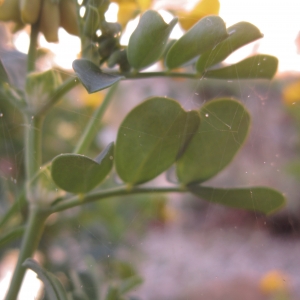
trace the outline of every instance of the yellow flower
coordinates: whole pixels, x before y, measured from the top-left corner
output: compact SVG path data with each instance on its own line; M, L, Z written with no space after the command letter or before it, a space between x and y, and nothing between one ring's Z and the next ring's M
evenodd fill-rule
M126 25L126 24L136 16L139 12L139 7L136 2L137 1L131 0L127 1L124 1L119 3L118 19L118 21L121 25L124 29Z
M190 28L202 18L209 15L217 15L219 14L220 4L218 0L200 0L192 10L188 12L185 11L181 12L177 12L176 14L179 18L179 22L183 29L187 30Z
M287 276L279 271L275 270L274 270L265 274L262 278L260 282L260 287L262 291L266 294L271 294L286 293L288 290L288 285Z
M128 22L136 17L138 13L145 11L150 8L152 4L152 0L113 0L111 1L117 3L119 7L118 16L118 21L122 26L124 29Z
M300 80L289 85L283 89L283 99L286 104L290 105L296 102L299 102L300 100Z

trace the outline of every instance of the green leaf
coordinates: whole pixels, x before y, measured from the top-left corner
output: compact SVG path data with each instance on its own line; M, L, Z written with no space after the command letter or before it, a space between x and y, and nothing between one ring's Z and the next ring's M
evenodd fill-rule
M250 123L250 115L244 106L237 101L229 99L213 100L207 103L200 109L200 113L202 122L197 134L195 134L184 153L177 163L177 175L180 182L187 184L203 182L214 176L230 163L233 158L241 147L247 136Z
M184 111L178 103L172 99L158 97L154 97L144 102L133 109L125 118L119 128L116 145L116 168L119 175L124 182L132 184L138 184L151 180L170 167L176 160L197 130L200 122L198 113L194 111L188 113Z
M93 93L102 90L111 86L120 80L124 78L123 76L114 75L102 72L99 67L92 62L88 60L84 59L78 59L73 62L73 68L76 74L83 85L89 93Z
M43 269L36 261L28 257L22 265L26 268L28 268L32 270L37 274L39 279L43 282L49 300L67 300L68 298L64 289L62 285L58 279L52 274Z
M208 51L201 55L196 64L197 71L202 73L204 70L222 61L228 57L232 53L236 50L243 46L260 38L263 37L259 29L250 23L246 22L240 22L235 24L227 29L229 36L215 47L215 48L210 51Z
M170 69L176 68L182 65L187 63L195 58L200 55L211 49L226 38L228 37L224 21L220 17L216 16L209 16L203 18L197 23L178 40L174 44L169 51L166 58L166 66Z
M62 154L55 157L52 162L51 174L54 182L62 189L72 193L86 193L102 182L112 169L113 161L114 143L109 144L95 160L89 158L83 155L73 154Z
M5 68L0 58L0 83L9 83L9 78Z
M177 22L177 18L175 18L169 23L171 24L166 24L161 16L158 12L152 10L148 10L142 15L137 27L131 36L129 41L127 53L128 60L131 66L138 70L142 69L156 62L162 55L166 47L169 36L172 30Z
M235 64L225 67L218 69L209 70L204 73L204 78L225 79L272 79L275 74L277 70L278 63L278 59L273 56L262 54L256 55L243 60Z
M264 187L236 188L226 189L218 188L204 187L196 185L188 186L189 191L197 196L207 201L216 203L235 208L248 210L261 212L265 214L269 214L274 212L282 207L285 203L285 199L282 193L270 188Z

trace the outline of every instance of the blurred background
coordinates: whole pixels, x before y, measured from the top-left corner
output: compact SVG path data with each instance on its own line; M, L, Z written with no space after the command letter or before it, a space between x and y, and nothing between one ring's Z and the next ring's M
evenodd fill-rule
M233 63L254 53L274 54L279 60L279 68L274 80L232 81L171 79L164 78L121 82L111 105L105 116L99 132L89 152L89 156L94 157L109 143L115 140L118 127L127 113L136 105L151 96L166 96L176 99L187 109L198 108L207 101L221 97L233 97L242 101L252 115L252 126L248 140L231 164L206 184L220 187L263 186L273 187L283 192L287 199L286 207L274 215L266 217L260 214L231 209L205 202L190 195L167 195L135 196L105 200L69 210L52 216L49 220L37 257L49 271L53 272L68 286L71 278L78 276L82 279L86 274L95 273L104 286L120 282L134 275L142 277L143 283L131 292L136 299L153 300L236 300L300 299L300 156L300 26L299 17L300 3L296 0L277 1L265 0L220 0L219 14L229 26L240 21L247 21L257 26L265 37L248 45L227 58L226 63ZM93 112L103 99L105 91L90 95L81 87L77 87L54 108L45 121L43 141L43 154L45 163L60 153L71 152ZM0 214L4 212L20 193L18 185L23 179L23 165L24 161L22 119L15 109L0 102ZM26 69L26 54L29 44L28 27L12 36L8 29L9 25L0 24L0 56L17 86L23 88ZM54 67L60 70L62 77L70 74L72 61L78 57L80 50L80 40L59 29L59 44L47 43L42 35L39 40L41 49L38 64L40 71ZM166 20L170 20L176 11L184 21L193 18L192 11L199 1L158 1L152 2L151 7L158 10ZM20 241L18 240L0 249L0 300L4 293L16 255ZM107 21L114 22L118 21L118 12L124 3L118 1L111 4L107 13ZM139 15L128 22L121 43L126 44L138 21ZM184 31L184 22L174 29L173 38L178 38ZM102 186L109 186L116 180L114 172ZM163 173L153 184L168 184ZM31 291L25 288L19 299L35 299L27 297ZM27 280L33 285L34 275ZM80 288L88 289L89 283ZM21 220L15 219L13 223L17 224ZM34 289L39 290L39 282Z

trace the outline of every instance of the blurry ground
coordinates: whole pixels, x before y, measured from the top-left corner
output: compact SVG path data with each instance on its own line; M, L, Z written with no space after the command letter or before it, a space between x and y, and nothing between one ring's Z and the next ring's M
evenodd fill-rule
M253 220L244 226L242 218L237 222L238 215L222 208L211 207L197 214L198 224L195 218L191 222L191 215L186 215L184 221L170 225L162 230L152 230L141 242L140 247L145 255L144 259L139 268L145 280L138 294L145 300L161 300L178 299L201 300L233 300L238 299L249 300L272 299L263 295L260 286L261 279L269 272L275 270L279 271L283 274L282 280L286 282L294 299L300 299L300 262L299 258L300 244L299 238L291 237L284 237L271 234L262 220ZM227 220L220 220L224 215ZM242 212L242 217L247 218Z

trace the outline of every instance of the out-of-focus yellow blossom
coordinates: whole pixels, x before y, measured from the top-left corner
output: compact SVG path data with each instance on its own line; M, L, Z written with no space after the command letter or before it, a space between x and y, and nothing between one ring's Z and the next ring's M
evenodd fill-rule
M284 102L288 105L291 105L295 103L300 101L300 80L289 85L283 89L283 98Z
M288 281L289 281L287 276L281 272L277 270L273 270L265 274L262 278L260 282L260 287L263 293L270 295L283 294L287 294L288 290Z
M209 15L217 15L219 14L220 4L218 0L200 0L192 10L188 12L186 11L180 11L176 12L176 14L179 18L179 22L183 29L186 30L190 29L190 28L202 18Z
M150 8L152 3L152 0L136 0L137 3L139 7L142 11L144 11Z
M96 93L88 94L86 90L82 88L80 88L80 90L78 94L77 95L79 100L80 98L81 105L95 108L99 106L102 102L104 98L105 93L101 91Z
M179 219L179 215L177 211L172 207L171 206L166 204L163 208L160 213L160 217L163 222L166 223L171 223L177 221Z
M118 3L119 9L117 19L118 17L118 22L120 23L123 28L125 28L126 24L138 14L140 10L138 5L136 1L135 0L121 1L119 0Z
M113 2L117 3L119 7L118 16L118 22L122 25L123 29L129 21L136 17L138 13L142 12L150 8L152 4L152 0L110 0Z

